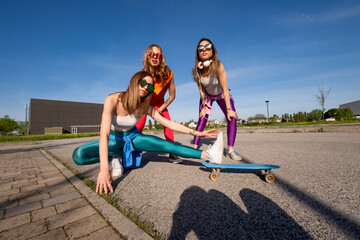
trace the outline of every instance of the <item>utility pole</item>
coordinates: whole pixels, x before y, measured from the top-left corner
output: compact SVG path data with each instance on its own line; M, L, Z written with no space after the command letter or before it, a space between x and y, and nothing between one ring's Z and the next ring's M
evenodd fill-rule
M25 135L28 135L29 134L28 129L28 122L27 124L28 118L27 120L28 112L27 114L28 110L28 106L26 103L26 107L25 122L25 126L26 130Z
M266 102L267 106L267 122L269 122L269 110L268 106L269 100L264 101Z

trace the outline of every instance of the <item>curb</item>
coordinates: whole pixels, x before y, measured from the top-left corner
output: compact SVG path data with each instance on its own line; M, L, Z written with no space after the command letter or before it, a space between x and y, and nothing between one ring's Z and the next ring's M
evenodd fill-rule
M117 231L128 239L145 239L143 240L154 239L145 232L138 226L126 217L120 212L115 208L107 203L106 201L93 191L65 167L51 156L45 151L43 149L39 149L44 156L56 166L59 170L73 185L93 206L97 210L102 214L113 227Z

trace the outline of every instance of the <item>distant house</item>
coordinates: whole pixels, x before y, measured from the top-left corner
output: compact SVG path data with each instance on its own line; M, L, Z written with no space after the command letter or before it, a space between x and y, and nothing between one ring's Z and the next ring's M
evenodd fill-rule
M330 122L336 121L336 118L332 117L330 118L326 118L325 121Z
M216 120L208 120L208 121L206 125L211 127L214 126L219 126L220 125L220 121Z
M261 119L257 118L255 119L250 119L249 118L248 123L263 123L267 122L267 119L265 118L259 118Z
M188 127L193 128L195 128L197 126L194 122L190 122L188 126Z
M243 119L238 119L237 121L237 125L240 125L248 123L247 122L247 120Z
M356 101L343 104L342 104L338 107L341 109L347 108L351 109L355 117L355 118L360 119L360 100Z
M277 123L281 123L282 122L282 118L275 118L274 122L275 121Z

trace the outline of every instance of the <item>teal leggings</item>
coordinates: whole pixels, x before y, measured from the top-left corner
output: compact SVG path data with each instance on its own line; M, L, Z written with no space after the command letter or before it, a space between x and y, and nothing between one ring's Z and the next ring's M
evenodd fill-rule
M149 135L139 134L135 138L131 140L136 151L161 152L173 153L182 157L189 158L195 158L200 159L202 151L197 149L196 149L176 143L164 140L158 137ZM99 141L94 141L83 145L74 150L73 157L74 162L78 165L86 165L98 163L100 162L99 151ZM124 143L123 141L109 140L109 147L108 151L109 159L110 162L113 156L121 156ZM120 134L125 136L130 132L125 132Z

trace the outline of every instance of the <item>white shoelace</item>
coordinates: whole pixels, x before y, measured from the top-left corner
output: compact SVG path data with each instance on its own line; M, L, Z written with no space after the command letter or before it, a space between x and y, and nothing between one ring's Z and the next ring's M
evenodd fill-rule
M113 161L113 165L112 163L113 167L113 168L118 169L120 169L121 168L120 163L120 159L116 160L118 161Z

